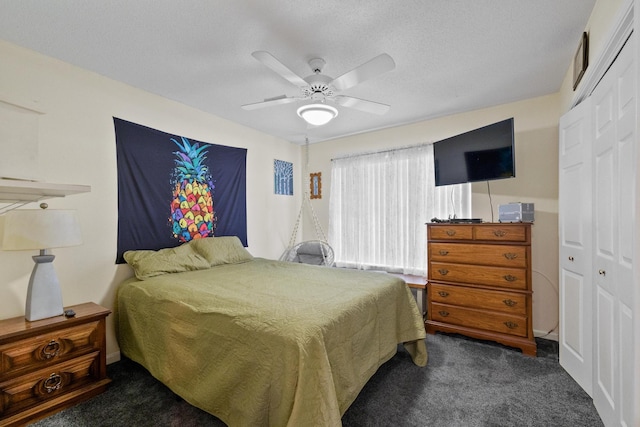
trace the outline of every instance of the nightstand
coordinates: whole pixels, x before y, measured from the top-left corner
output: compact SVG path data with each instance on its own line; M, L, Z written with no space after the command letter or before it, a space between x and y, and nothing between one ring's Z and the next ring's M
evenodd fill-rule
M76 312L74 317L59 316L31 322L22 317L0 320L0 426L24 425L102 393L110 382L106 374L106 349L105 320L111 311L91 302L66 308Z

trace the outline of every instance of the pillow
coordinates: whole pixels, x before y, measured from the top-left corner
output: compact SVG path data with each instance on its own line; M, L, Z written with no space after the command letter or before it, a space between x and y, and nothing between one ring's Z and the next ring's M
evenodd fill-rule
M240 263L252 260L254 258L245 248L237 236L221 236L217 237L209 237L193 240L188 244L193 247L196 252L206 259L211 267L224 264L231 264Z
M157 251L147 250L126 251L123 256L125 260L134 270L136 277L140 280L144 280L152 277L169 273L174 273L211 268L210 264L204 257L199 254L188 244L184 244L174 248L162 249Z

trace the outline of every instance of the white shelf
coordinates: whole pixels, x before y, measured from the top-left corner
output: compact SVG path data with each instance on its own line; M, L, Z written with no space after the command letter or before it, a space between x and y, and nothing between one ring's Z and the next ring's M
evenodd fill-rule
M60 197L87 192L91 192L91 186L84 185L57 184L23 180L8 179L0 178L0 203L23 203L34 202L51 198Z

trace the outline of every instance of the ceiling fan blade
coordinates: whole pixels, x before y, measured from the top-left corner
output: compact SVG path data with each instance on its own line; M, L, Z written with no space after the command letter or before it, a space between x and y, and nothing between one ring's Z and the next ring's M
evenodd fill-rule
M389 111L390 107L389 105L361 99L353 97L337 95L334 99L335 102L342 106L359 110L364 112L382 115Z
M266 66L293 84L299 87L304 87L309 84L302 78L296 74L283 64L271 54L265 51L257 51L252 53L252 56L261 62Z
M288 97L285 95L276 97L263 100L265 101L255 103L242 105L241 108L248 110L252 110L278 105L286 104L294 102L301 98L295 97Z
M338 91L342 91L358 84L364 81L391 70L395 69L395 63L392 58L387 54L385 53L378 56L348 72L334 79L331 83Z

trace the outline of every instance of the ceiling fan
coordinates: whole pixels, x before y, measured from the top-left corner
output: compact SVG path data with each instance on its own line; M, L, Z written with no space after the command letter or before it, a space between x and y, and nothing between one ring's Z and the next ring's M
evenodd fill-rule
M266 99L261 102L242 105L243 109L250 110L308 100L314 101L312 105L304 105L298 109L298 115L304 118L305 109L309 112L314 112L312 108L325 109L329 120L337 115L337 109L326 104L328 100L342 106L370 113L382 115L388 111L390 106L385 104L344 95L338 93L395 68L395 61L387 54L380 54L369 61L334 79L321 73L326 61L320 58L310 59L309 64L313 73L305 78L299 76L266 51L257 51L252 53L252 56L285 79L300 89L300 96L289 96L283 95Z

